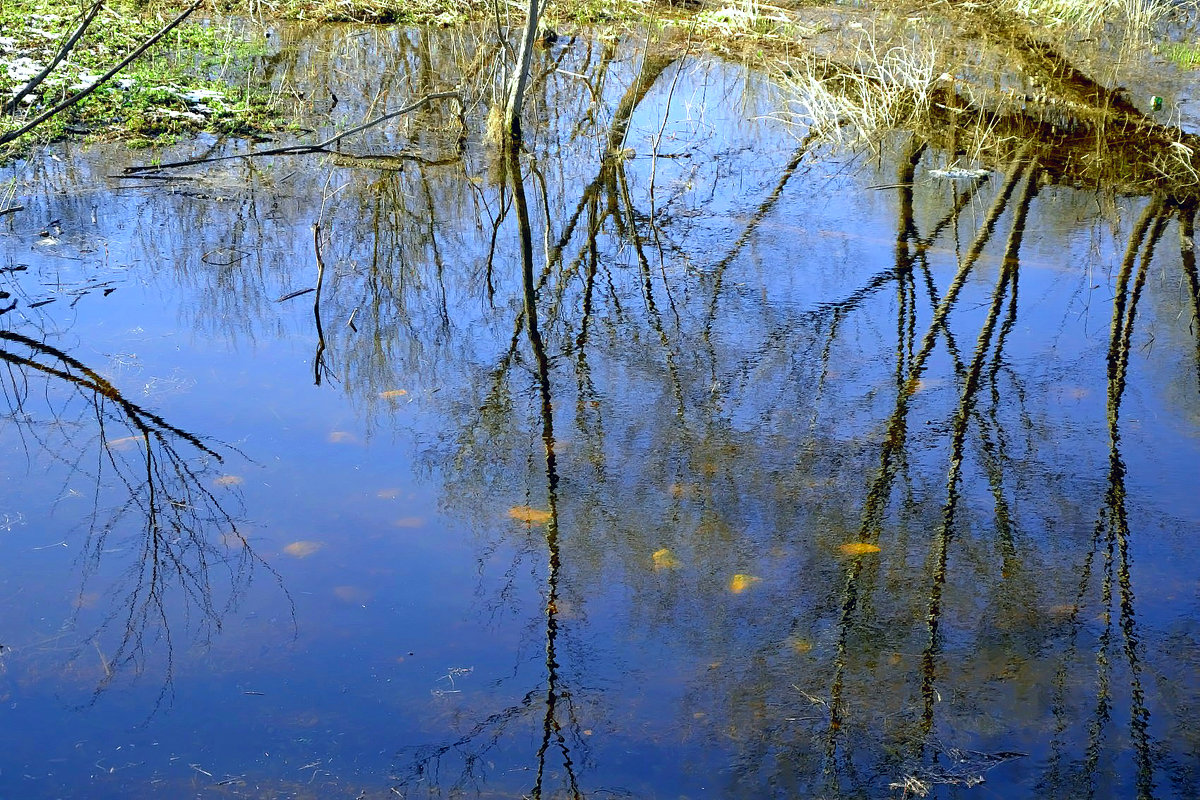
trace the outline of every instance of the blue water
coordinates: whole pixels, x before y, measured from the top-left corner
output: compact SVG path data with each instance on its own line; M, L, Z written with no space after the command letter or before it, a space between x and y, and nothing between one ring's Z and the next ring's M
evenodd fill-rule
M955 412L1001 270L1019 188L955 303L918 376L909 374L933 315L1004 179L1002 163L914 265L911 294L896 274L901 190L868 188L895 183L902 142L888 143L882 157L816 146L787 174L804 132L767 117L774 90L741 68L702 58L668 66L636 109L618 168L600 159L614 107L641 67L638 45L569 42L562 69L596 79L601 102L591 117L577 78L553 74L535 97L524 185L531 204L538 321L548 356L547 398L525 321L516 217L493 150L472 133L464 159L389 170L313 156L187 168L188 181L154 182L113 177L150 154L66 144L6 171L25 210L0 223L0 278L17 305L0 317L5 342L0 591L6 610L0 636L0 797L903 797L908 776L946 797L1124 797L1198 794L1196 712L1200 708L1195 469L1200 452L1196 330L1174 215L1167 222L1139 298L1112 447L1107 362L1118 266L1145 197L1120 197L1106 215L1088 191L1047 186L1033 197L1020 251L1015 302L1007 288L958 452ZM407 66L430 58L446 81L462 44L446 34L328 29L300 34L274 65L280 74L328 58L384 64L400 103L429 89ZM434 112L345 145L374 155L408 141L429 162L454 155L453 115ZM930 150L916 168L913 223L926 236L971 185L928 176L945 158ZM336 92L351 123L380 86L318 69L306 79ZM278 301L317 282L312 223L321 221L321 354L312 293ZM185 158L214 143L183 142L155 158ZM158 431L147 446L129 408ZM1123 511L1128 530L1104 521Z

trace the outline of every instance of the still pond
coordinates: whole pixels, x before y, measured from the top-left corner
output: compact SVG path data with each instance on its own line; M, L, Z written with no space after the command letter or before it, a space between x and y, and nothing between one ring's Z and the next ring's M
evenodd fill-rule
M1043 167L1027 148L962 167L948 152L905 136L860 147L818 146L795 120L779 117L778 86L740 65L692 53L650 56L636 39L561 40L544 54L525 153L507 161L482 139L487 104L458 106L436 102L337 145L344 152L208 162L152 178L122 172L131 165L244 152L250 143L189 139L162 153L64 143L4 169L25 209L0 219L1 316L0 565L0 798L507 798L1194 797L1200 795L1200 481L1200 301L1190 204L1152 193L1098 190ZM322 27L289 32L261 67L269 80L306 81L316 126L331 133L454 83L484 46L470 33Z

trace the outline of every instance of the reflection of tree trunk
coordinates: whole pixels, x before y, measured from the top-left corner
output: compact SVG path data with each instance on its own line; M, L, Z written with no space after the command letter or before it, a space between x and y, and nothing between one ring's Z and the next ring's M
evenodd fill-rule
M896 407L888 423L881 450L879 471L868 492L862 519L862 541L872 541L878 535L897 466L907 438L907 422L910 398L915 391L926 362L936 343L938 332L944 329L950 311L954 308L959 294L991 235L1019 179L1026 171L1026 164L1022 153L1010 166L1009 173L990 210L945 294L938 305L923 339L921 348L910 362L907 378L897 392Z
M1189 328L1196 341L1196 353L1193 367L1200 387L1200 274L1198 274L1195 250L1194 223L1197 207L1197 203L1193 201L1182 206L1179 210L1179 228L1181 261L1185 278L1187 282L1191 301L1191 323Z
M926 619L929 634L922 660L922 693L924 701L923 730L927 735L933 731L937 655L940 649L940 628L943 590L947 577L949 546L954 536L967 428L972 415L983 369L1009 288L1015 282L1019 263L1019 252L1029 208L1037 192L1035 166L1028 168L1024 192L1016 204L997 283L987 317L979 335L973 359L968 370L953 421L949 474L947 481L947 496L940 524L933 539L932 576Z
M547 683L542 740L538 751L535 784L529 795L536 800L542 798L546 756L552 743L561 751L571 798L581 797L567 743L558 718L558 703L565 696L559 685L560 678L557 651L559 583L561 560L560 552L557 487L558 481L553 424L553 409L548 357L538 324L537 293L534 276L531 220L523 182L519 156L515 148L506 148L506 171L511 184L513 205L516 212L521 258L525 327L535 362L541 403L542 436L546 471L548 509L551 517L546 526L545 538L548 556L548 569L545 613L546 619L546 653Z
M620 100L613 113L613 120L607 139L607 153L611 154L619 152L625 145L625 141L634 111L646 96L652 86L667 68L677 60L678 56L660 43L653 52L644 53L639 74Z
M1133 227L1118 275L1108 353L1107 422L1109 438L1109 465L1104 503L1093 529L1091 545L1082 565L1070 623L1069 645L1054 681L1053 707L1057 726L1051 743L1047 782L1051 789L1093 786L1102 770L1103 740L1112 718L1113 697L1112 684L1113 660L1110 655L1115 634L1112 609L1115 600L1118 607L1116 616L1123 640L1122 652L1129 669L1130 730L1138 798L1153 797L1152 743L1149 733L1150 714L1141 680L1141 649L1134 612L1134 597L1130 574L1129 523L1126 507L1125 466L1120 450L1119 415L1124 393L1135 315L1154 248L1167 220L1164 197L1154 196ZM1077 779L1067 774L1067 741L1080 722L1068 710L1069 686L1079 679L1070 674L1071 662L1077 651L1077 638L1086 625L1087 600L1098 558L1100 562L1100 617L1104 622L1095 647L1095 703L1087 723L1087 743ZM1181 231L1187 227L1181 218Z
M1141 650L1134 611L1134 597L1130 574L1129 523L1126 507L1125 466L1120 451L1119 413L1125 387L1136 311L1155 246L1165 227L1167 217L1162 196L1155 196L1133 230L1117 281L1109 350L1108 421L1110 445L1108 487L1103 508L1097 522L1093 546L1098 546L1102 536L1106 546L1102 595L1106 625L1097 657L1101 680L1106 681L1111 668L1105 651L1110 640L1114 578L1116 585L1119 623L1123 642L1122 650L1129 668L1130 736L1133 745L1138 798L1150 798L1153 793L1151 742L1149 734L1149 712L1141 679ZM1090 731L1090 752L1098 752L1098 737L1102 735L1109 704L1108 692L1101 690L1095 719ZM1129 282L1139 249L1142 254L1131 288ZM1098 759L1089 759L1093 768L1098 767Z

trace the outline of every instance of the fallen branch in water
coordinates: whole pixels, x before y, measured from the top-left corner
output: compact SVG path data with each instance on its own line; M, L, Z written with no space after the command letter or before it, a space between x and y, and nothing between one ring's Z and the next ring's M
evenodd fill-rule
M328 148L343 139L366 130L393 118L412 112L436 100L453 99L458 103L460 123L465 135L466 125L463 113L464 103L460 94L454 90L429 94L413 103L395 111L386 113L367 122L315 144L307 145L292 145L251 152L187 160L154 165L132 166L124 168L125 175L134 175L145 172L155 172L222 161L263 156L286 155L296 155L328 152Z

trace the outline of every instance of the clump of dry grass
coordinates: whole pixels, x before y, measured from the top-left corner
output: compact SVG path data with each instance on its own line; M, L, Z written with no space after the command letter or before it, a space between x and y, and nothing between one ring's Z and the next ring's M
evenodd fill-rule
M1081 30L1093 30L1107 24L1122 24L1127 37L1136 40L1144 40L1153 32L1154 28L1172 9L1165 0L1001 0L1000 10L1014 13L1043 25Z
M911 42L882 48L872 34L864 31L857 44L855 61L857 69L840 67L816 58L789 61L780 81L793 100L787 118L821 137L846 145L877 141L886 132L915 124L928 115L933 90L939 79L935 45L931 42Z

